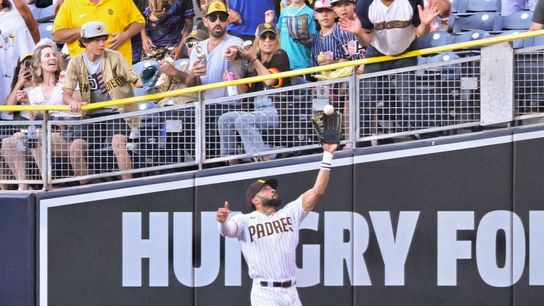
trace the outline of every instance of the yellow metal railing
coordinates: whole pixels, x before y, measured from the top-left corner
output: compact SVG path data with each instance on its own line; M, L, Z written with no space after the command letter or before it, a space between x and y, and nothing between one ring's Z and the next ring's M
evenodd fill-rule
M494 37L471 41L412 51L396 56L385 56L369 58L344 62L322 66L307 68L267 75L202 85L185 88L166 92L103 102L92 103L82 106L82 111L87 111L107 107L124 105L153 100L158 100L190 93L197 93L202 91L234 85L241 85L251 83L261 82L266 80L291 77L322 72L348 67L354 67L363 64L368 64L437 53L474 47L479 47L487 45L534 37L544 35L544 30L539 30ZM38 105L34 106L18 105L8 106L4 105L0 105L0 111L69 111L69 105L54 106L50 105Z

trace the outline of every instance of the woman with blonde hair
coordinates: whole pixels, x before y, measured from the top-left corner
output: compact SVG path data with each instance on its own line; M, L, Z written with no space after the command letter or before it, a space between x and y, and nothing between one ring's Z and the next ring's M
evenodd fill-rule
M61 78L64 68L64 60L61 54L57 50L56 45L51 41L46 41L38 44L33 53L31 66L35 87L26 94L17 96L17 100L22 103L33 105L64 105L63 98L63 92ZM36 148L24 148L29 150L37 164L40 172L43 172L42 143L42 135L38 125L34 125L32 121L37 119L41 120L43 116L41 112L32 112L29 119L31 120L28 131L28 136L18 132L8 139L4 141L2 151L5 159L18 180L24 180L26 177L26 172L21 172L20 164L25 170L26 158L26 154L17 154L17 143L22 139L35 137L36 141ZM51 141L52 154L59 154L69 152L69 147L70 143L77 135L64 127L60 127L53 131ZM53 111L49 113L52 120L75 119L79 119L80 115L76 113ZM19 189L27 189L29 185L23 184L19 184Z
M253 111L249 112L234 111L221 115L218 121L220 136L221 156L236 155L236 133L240 135L246 153L253 154L271 149L269 145L265 144L260 131L266 129L277 128L279 124L279 118L277 110L272 100L266 94L255 97L253 104ZM238 47L238 53L250 63L246 77L261 76L290 70L289 58L284 50L280 48L278 32L275 26L269 23L263 23L258 26L255 40L252 47ZM261 82L250 84L247 92L257 92L272 88L277 88L290 85L290 78L285 79L273 79ZM268 160L270 156L264 156L262 160ZM239 161L231 161L232 165Z

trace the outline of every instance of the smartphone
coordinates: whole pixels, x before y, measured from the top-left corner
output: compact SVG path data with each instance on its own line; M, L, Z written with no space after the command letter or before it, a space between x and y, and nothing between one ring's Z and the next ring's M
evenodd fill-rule
M23 63L23 65L26 71L25 70L24 75L28 75L25 79L30 81L32 79L31 68L32 63L31 60L25 60Z

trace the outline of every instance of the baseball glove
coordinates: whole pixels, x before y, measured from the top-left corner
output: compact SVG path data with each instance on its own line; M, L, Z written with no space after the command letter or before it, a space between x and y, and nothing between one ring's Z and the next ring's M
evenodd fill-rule
M322 112L318 113L312 117L312 122L321 144L325 143L330 144L339 144L343 137L342 132L342 114L334 110L334 113L330 115L327 115Z

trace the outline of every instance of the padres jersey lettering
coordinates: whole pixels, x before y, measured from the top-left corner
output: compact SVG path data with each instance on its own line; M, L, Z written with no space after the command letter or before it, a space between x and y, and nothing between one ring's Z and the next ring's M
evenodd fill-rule
M241 243L242 247L242 251L249 269L249 276L255 280L287 280L295 278L296 246L297 248L299 237L299 228L300 224L308 212L304 210L302 203L302 195L298 198L273 214L267 215L258 211L243 215L242 214L234 216L231 220L238 225L237 238Z
M252 243L256 237L257 239L275 234L291 231L293 231L291 217L287 217L285 218L280 218L280 220L276 220L271 222L266 222L263 224L259 223L259 224L249 226L248 229L250 237Z

